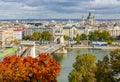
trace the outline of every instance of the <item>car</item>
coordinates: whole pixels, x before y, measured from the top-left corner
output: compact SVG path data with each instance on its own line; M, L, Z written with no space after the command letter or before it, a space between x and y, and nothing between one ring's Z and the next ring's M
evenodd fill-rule
M35 42L36 45L40 45L40 42L38 41Z

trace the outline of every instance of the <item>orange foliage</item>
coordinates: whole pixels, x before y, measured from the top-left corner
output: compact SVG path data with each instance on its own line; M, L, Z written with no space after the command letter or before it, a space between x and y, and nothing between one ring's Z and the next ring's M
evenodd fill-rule
M36 58L33 58L29 56L22 58L19 57L15 55L6 57L3 59L4 60L0 62L0 82L57 82L56 78L60 71L60 66L55 60L51 58L49 54L38 54L40 55Z

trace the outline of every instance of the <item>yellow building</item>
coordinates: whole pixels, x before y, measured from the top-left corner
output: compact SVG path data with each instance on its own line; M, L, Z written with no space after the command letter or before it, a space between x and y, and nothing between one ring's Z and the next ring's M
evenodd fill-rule
M66 26L62 28L62 33L67 36L68 36L72 39L76 37L77 33L77 30L75 26Z
M6 28L4 29L0 29L0 43L1 47L5 47L9 45L10 45L10 44L14 39L14 33L12 28Z
M56 31L62 33L64 35L65 35L69 37L70 37L73 41L74 37L75 39L78 33L80 35L85 33L85 27L78 27L74 25L68 26L67 25L62 27L61 27Z

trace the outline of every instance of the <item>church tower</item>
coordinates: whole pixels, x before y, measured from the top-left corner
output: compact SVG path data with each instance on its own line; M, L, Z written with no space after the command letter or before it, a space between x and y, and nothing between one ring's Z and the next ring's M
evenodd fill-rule
M85 19L83 15L82 17L82 26L86 25L85 24Z
M93 26L95 22L94 16L91 15L91 12L89 12L89 14L87 18L87 24Z

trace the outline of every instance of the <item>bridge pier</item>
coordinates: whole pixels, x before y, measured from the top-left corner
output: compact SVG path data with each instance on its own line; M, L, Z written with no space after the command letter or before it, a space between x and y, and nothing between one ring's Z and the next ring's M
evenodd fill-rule
M59 39L60 44L63 45L65 44L64 40L64 36L63 33L57 33L54 35L55 39L54 42L57 42L57 39Z
M36 57L35 49L35 45L34 44L31 48L31 51L30 56L34 58Z
M33 41L22 41L21 44L21 46L28 48L30 48L30 50L27 54L26 52L27 55L29 53L30 56L34 58L36 57L35 46L35 42ZM24 53L21 53L22 56Z

